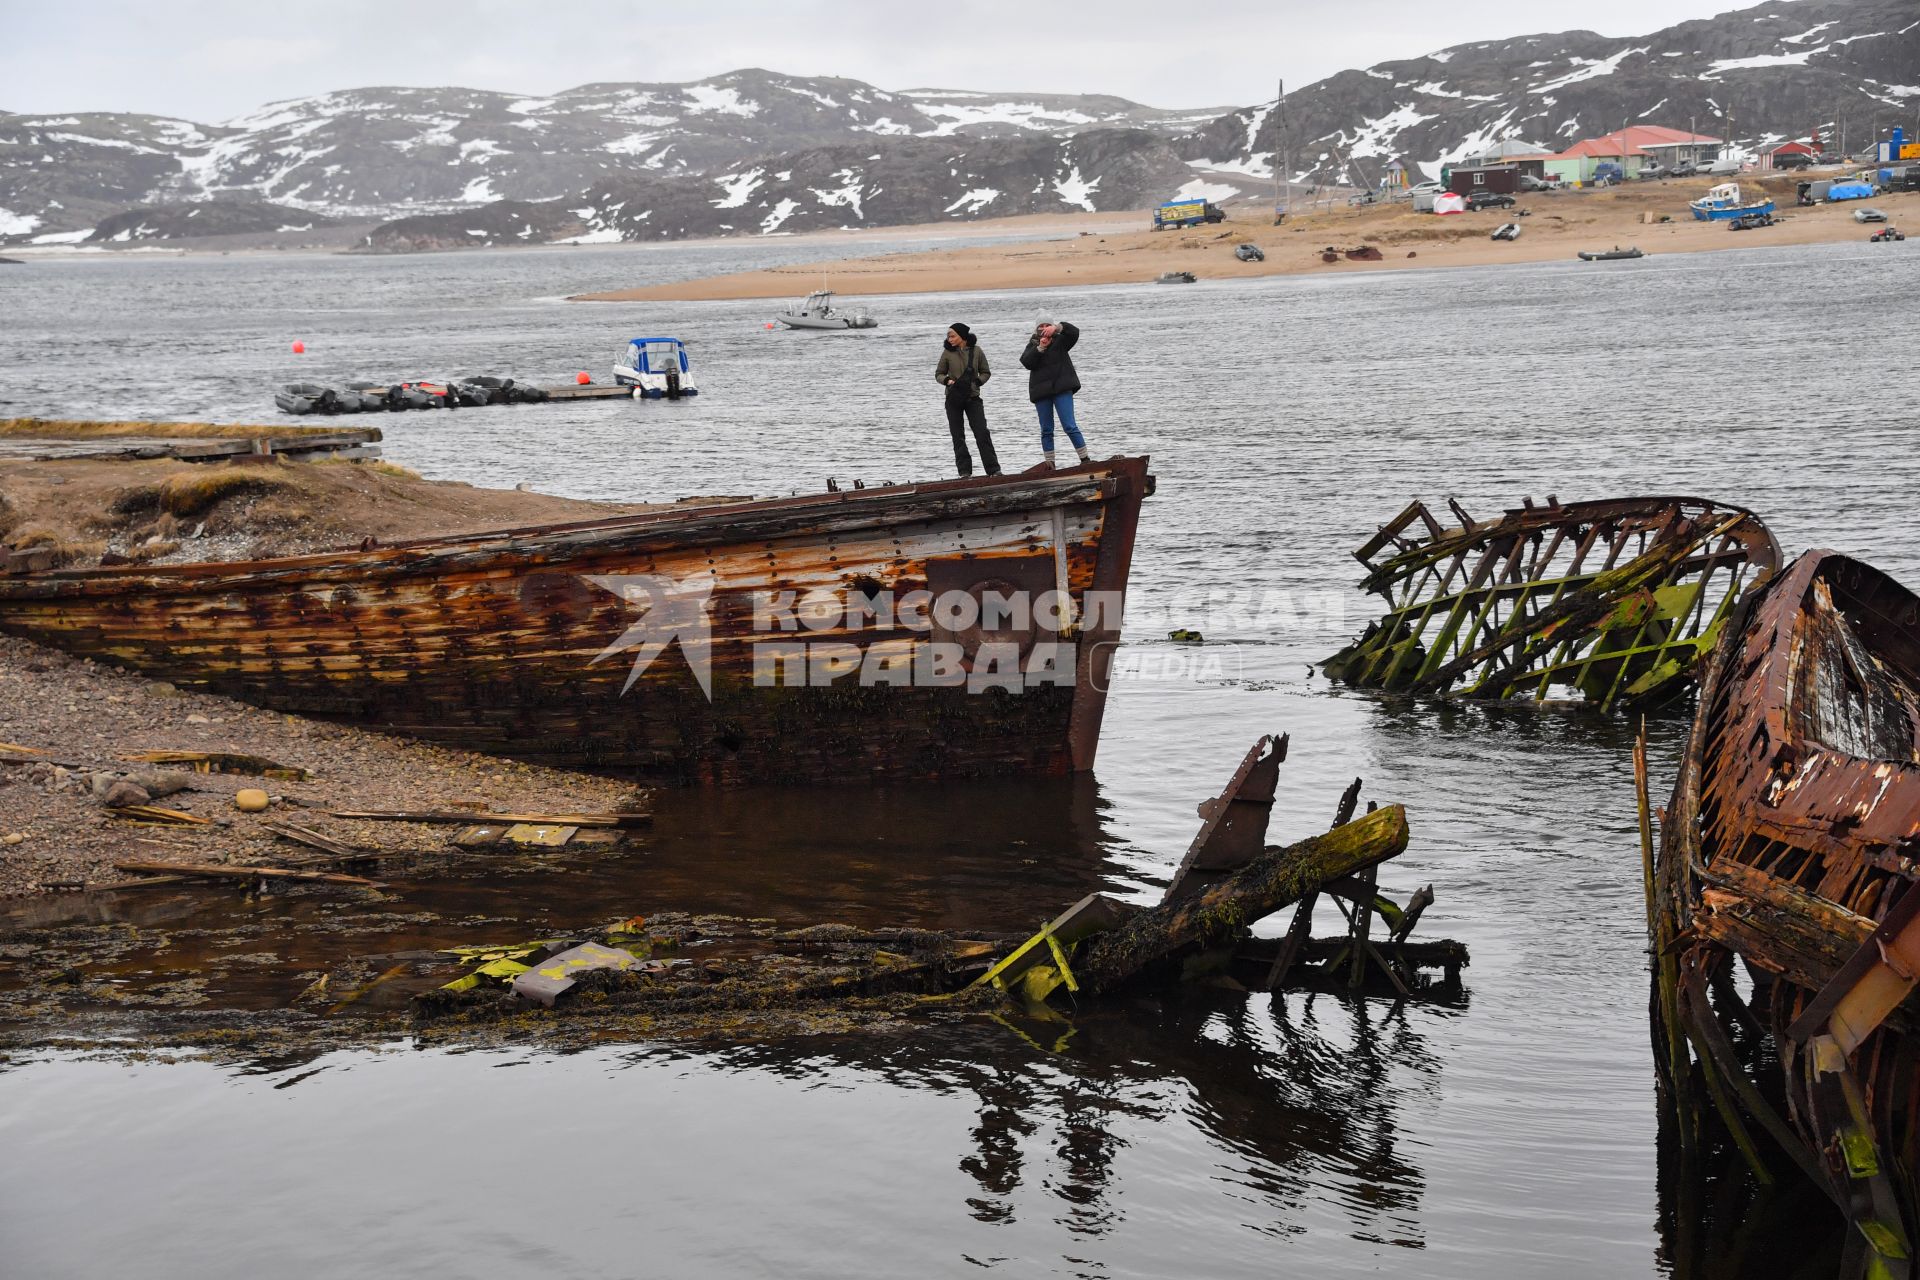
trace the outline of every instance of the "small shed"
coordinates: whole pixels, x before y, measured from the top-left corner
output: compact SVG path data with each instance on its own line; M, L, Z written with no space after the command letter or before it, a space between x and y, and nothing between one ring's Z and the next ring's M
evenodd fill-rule
M1453 168L1448 174L1448 190L1463 196L1481 191L1514 194L1520 190L1520 169L1515 164Z

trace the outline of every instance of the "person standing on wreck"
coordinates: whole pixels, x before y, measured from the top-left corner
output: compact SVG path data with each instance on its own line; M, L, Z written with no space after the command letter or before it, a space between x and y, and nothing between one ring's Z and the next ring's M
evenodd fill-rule
M952 440L956 468L961 477L971 476L973 469L972 459L967 447L963 422L970 426L986 475L993 476L1002 474L987 425L980 389L992 375L985 354L978 349L977 340L965 323L954 323L947 332L943 350L934 373L935 380L945 388L945 410Z
M1044 459L1049 467L1055 463L1054 430L1056 416L1083 464L1091 460L1084 439L1077 425L1073 395L1082 388L1069 353L1077 343L1080 331L1070 323L1043 320L1037 324L1020 360L1029 371L1029 394L1038 414Z

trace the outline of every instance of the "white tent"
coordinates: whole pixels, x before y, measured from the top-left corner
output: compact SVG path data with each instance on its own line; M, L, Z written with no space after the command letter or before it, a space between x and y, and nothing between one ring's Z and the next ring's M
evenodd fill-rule
M1456 214L1466 212L1467 206L1465 197L1451 192L1438 193L1434 198L1433 210L1434 214Z

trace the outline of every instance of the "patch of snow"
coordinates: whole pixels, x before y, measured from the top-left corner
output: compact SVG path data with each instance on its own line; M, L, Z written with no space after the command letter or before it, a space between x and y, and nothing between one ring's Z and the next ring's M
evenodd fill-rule
M1640 114L1637 118L1643 120L1653 115L1666 105L1669 99L1663 98L1652 107Z
M1829 21L1818 24L1804 32L1797 35L1781 37L1780 42L1784 44L1800 44L1805 43L1815 37L1818 33L1835 25L1834 21Z
M801 207L800 202L783 197L761 222L761 234L772 234L797 210Z
M690 114L724 114L745 117L751 117L759 113L759 104L742 100L737 90L731 87L725 87L702 83L685 85L681 91L693 102L687 109Z
M621 242L624 237L617 228L607 227L570 237L563 238L553 242L559 244L605 244Z
M1389 157L1397 151L1392 142L1401 131L1439 117L1421 114L1412 103L1398 107L1384 116L1364 121L1349 141L1344 129L1338 137L1351 158L1378 158Z
M1413 86L1415 92L1431 96L1436 96L1459 99L1465 96L1460 92L1448 90L1443 82L1436 82L1431 81Z
M792 93L809 98L829 108L838 109L843 105L828 95L790 84L778 86Z
M765 171L759 167L742 174L723 175L714 180L727 192L724 198L712 202L715 208L728 209L743 207L765 180Z
M1065 177L1056 177L1053 184L1054 190L1064 203L1077 205L1090 212L1095 211L1090 197L1099 185L1100 179L1096 178L1091 181L1083 179L1078 166L1074 165Z
M0 206L0 235L22 235L28 233L41 224L42 219L36 215L15 213Z
M944 212L952 214L958 211L967 216L975 215L983 208L998 198L1001 193L998 189L982 187L971 189L945 208Z
M941 123L928 136L946 136L981 124L1004 124L1034 132L1072 132L1078 127L1100 123L1099 118L1071 110L1051 110L1038 103L1013 100L995 100L980 106L949 103L923 108L924 114Z
M861 203L864 183L862 177L850 168L836 172L833 176L845 180L845 186L833 190L811 189L812 193L825 205L850 207L857 218L864 218Z
M550 98L532 98L516 100L507 104L505 109L510 113L524 115L530 115L541 112L554 105L555 100Z
M488 235L487 231L483 229L468 229L465 233L470 236L477 237L484 237Z
M1426 55L1428 60L1444 64L1450 61L1453 55L1451 51L1443 50Z
M1213 160L1203 159L1189 161L1189 168L1241 174L1253 178L1271 178L1273 163L1269 154L1264 164L1259 156L1252 156L1242 159Z
M1569 60L1577 64L1576 70L1541 85L1530 88L1529 92L1537 95L1572 84L1613 74L1625 58L1637 53L1643 54L1649 52L1649 46L1623 48L1605 59L1595 60L1573 57Z
M1242 195L1241 188L1195 178L1182 185L1173 195L1174 200L1188 200L1199 199L1218 203Z
M909 125L892 121L890 117L883 116L870 124L859 126L864 131L884 135L899 136L910 135L915 131Z
M470 203L490 202L500 198L491 188L492 177L480 177L469 182L460 197L462 201Z
M588 206L569 210L569 211L584 220L592 220L598 216L598 209L592 206Z
M112 139L62 132L50 132L46 136L54 140L126 150L146 154L159 154L158 149L138 144L122 139Z
M601 149L609 153L627 155L640 155L658 141L661 135L656 133L635 132L605 143Z
M1703 72L1701 78L1710 80L1729 70L1805 65L1810 57L1821 49L1809 49L1797 53L1757 55L1745 58L1716 60Z
M459 154L460 161L483 161L492 156L506 153L496 142L488 140L473 140L461 144Z
M1365 69L1363 73L1372 78L1387 80L1392 80L1393 76L1388 72Z
M276 233L304 232L312 229L313 224L289 224L278 227Z

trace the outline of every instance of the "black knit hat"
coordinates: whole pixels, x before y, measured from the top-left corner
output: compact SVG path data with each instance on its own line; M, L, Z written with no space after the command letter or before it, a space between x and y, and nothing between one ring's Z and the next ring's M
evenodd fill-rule
M973 339L972 333L968 325L964 323L957 322L949 326L950 330L958 334L963 343L970 343Z

